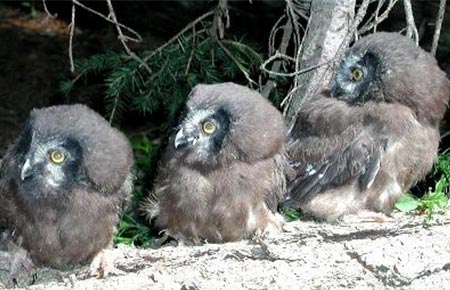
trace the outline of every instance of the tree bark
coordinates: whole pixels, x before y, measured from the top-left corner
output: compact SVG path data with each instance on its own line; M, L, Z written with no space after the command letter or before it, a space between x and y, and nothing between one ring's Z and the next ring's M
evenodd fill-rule
M338 0L334 1L326 0L316 0L311 2L311 10L308 30L303 41L303 45L298 52L297 57L296 72L304 69L326 63L326 65L322 65L315 69L299 75L295 77L295 88L297 88L290 103L285 107L285 113L288 124L292 123L295 114L301 106L304 100L314 95L318 90L329 82L332 74L332 63L330 62L340 50L341 46L352 28L354 17L356 0Z

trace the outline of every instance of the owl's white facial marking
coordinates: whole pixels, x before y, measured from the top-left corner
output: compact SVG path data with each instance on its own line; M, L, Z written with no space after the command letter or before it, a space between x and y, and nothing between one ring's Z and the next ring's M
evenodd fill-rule
M198 144L202 144L207 137L201 131L201 125L204 120L207 119L214 114L214 111L208 110L201 110L194 113L189 113L188 115L181 125L181 127L177 133L174 141L174 145L176 149L184 146L190 144L194 146Z
M21 182L29 185L26 186L37 186L40 184L45 187L57 188L63 185L67 181L68 177L65 171L73 169L72 167L64 169L64 167L68 161L74 162L75 160L66 146L70 146L64 141L52 139L47 141L38 139L35 135L33 135L29 151L25 154L23 163L19 165L19 171Z
M61 184L65 179L65 175L60 165L52 164L54 163L47 163L45 170L46 174L46 179L45 179L48 184L53 187L57 187L61 185Z
M187 154L192 161L204 163L214 163L223 146L226 142L226 138L230 131L230 122L228 114L221 108L219 108L214 110L211 108L201 110L191 109L180 125L178 131L175 136L173 145L180 154Z

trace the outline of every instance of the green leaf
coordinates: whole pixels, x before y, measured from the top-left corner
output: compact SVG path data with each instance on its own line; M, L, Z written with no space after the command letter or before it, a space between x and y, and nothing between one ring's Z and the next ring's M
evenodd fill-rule
M408 194L404 194L397 202L395 205L395 207L399 210L403 212L409 212L414 210L418 208L418 202L412 195Z
M64 80L59 83L59 91L63 93L64 95L68 95L72 90L73 86L73 82L70 80Z
M301 216L299 211L296 210L292 208L285 208L281 210L282 214L285 218L287 222L289 222L299 220Z

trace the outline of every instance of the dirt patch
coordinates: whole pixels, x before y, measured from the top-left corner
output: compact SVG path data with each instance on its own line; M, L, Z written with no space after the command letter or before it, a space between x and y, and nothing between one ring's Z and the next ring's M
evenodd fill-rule
M395 213L396 222L380 224L369 223L361 224L344 224L332 225L313 222L294 222L287 224L282 235L274 239L259 241L245 241L220 245L216 244L208 244L200 246L166 246L159 249L140 249L124 246L120 246L112 251L115 256L115 269L111 275L104 279L88 278L87 267L67 272L60 272L49 269L39 269L35 283L27 289L208 289L394 289L441 289L450 282L450 214L441 216L428 227L423 227L423 217ZM7 270L0 267L0 288L7 288Z

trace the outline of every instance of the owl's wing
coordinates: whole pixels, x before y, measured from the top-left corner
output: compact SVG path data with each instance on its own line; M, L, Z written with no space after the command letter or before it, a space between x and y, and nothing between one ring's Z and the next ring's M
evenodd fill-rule
M270 192L267 193L265 197L265 201L268 208L273 212L277 212L279 202L285 198L287 187L286 177L292 176L293 171L292 171L287 158L285 152L278 154L273 158L274 164L274 168L271 179L272 183Z
M133 190L133 186L134 174L130 172L127 177L124 183L120 189L119 196L119 201L117 209L116 209L119 215L120 215L124 214L126 210L130 207L131 201L131 195Z
M293 150L292 162L292 166L296 172L295 176L289 183L286 197L283 201L287 204L294 204L313 195L321 193L330 188L336 187L353 182L357 182L362 191L370 187L380 167L380 161L388 139L376 135L373 131L366 128L356 127L352 127L341 134L322 138L315 136L306 139L299 143L293 145L299 147Z

